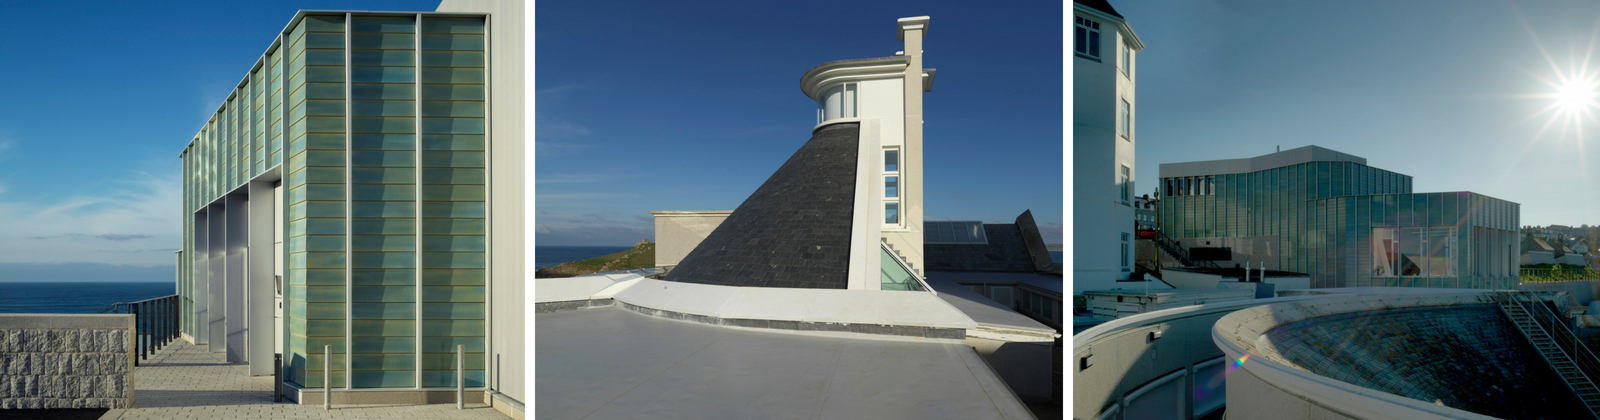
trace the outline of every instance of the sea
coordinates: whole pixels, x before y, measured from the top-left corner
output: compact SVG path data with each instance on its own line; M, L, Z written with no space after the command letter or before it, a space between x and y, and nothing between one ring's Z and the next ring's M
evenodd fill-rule
M175 282L0 282L0 313L55 313L88 314L94 313L112 304L120 302L132 302L175 294Z
M535 267L552 267L563 263L598 257L628 250L634 246L545 246L535 245Z

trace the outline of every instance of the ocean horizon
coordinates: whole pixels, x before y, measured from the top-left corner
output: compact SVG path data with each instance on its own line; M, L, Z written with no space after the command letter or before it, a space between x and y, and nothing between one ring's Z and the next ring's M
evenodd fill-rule
M624 251L633 248L633 246L558 246L535 245L535 268L551 267L564 263L598 257Z
M38 313L91 314L117 302L132 302L176 294L176 282L0 282L0 313Z

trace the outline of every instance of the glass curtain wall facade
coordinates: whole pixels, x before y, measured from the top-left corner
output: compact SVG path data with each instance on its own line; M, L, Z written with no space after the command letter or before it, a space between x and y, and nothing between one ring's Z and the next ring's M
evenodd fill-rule
M1515 283L1515 269L1494 269L1503 252L1497 245L1503 235L1516 236L1519 204L1466 192L1412 194L1412 177L1349 161L1313 161L1253 172L1163 178L1160 185L1162 198L1157 209L1158 225L1164 234L1177 239L1275 237L1279 246L1267 256L1256 255L1250 262L1264 261L1274 269L1312 274L1312 287L1401 286L1434 287L1485 287ZM1415 246L1414 253L1394 256L1391 272L1375 271L1370 243L1375 235L1387 235L1387 228L1397 229L1395 234L1411 234L1412 240L1388 243L1392 246ZM1440 260L1436 267L1426 262Z
M323 345L332 346L332 386L338 388L412 388L455 387L456 346L465 345L468 387L484 387L486 331L487 175L486 16L460 13L304 12L291 23L180 155L184 171L184 255L178 274L185 332L193 336L207 321L196 318L194 301L208 299L205 287L196 290L195 260L205 253L207 209L229 192L263 176L281 176L283 204L274 225L283 230L283 299L285 380L309 388L323 387Z

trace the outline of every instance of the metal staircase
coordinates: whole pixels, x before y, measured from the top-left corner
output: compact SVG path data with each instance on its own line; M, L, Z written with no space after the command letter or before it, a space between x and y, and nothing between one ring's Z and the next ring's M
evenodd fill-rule
M1185 266L1190 267L1200 267L1219 268L1213 261L1193 261L1188 252L1179 242L1167 236L1159 231L1155 231L1155 236L1153 240L1159 249L1163 250L1176 259Z
M1590 378L1597 377L1593 374L1600 371L1600 360L1596 360L1594 355L1556 318L1556 314L1530 294L1511 292L1489 292L1489 296L1527 339L1564 382L1585 405L1593 417L1600 418L1600 390Z

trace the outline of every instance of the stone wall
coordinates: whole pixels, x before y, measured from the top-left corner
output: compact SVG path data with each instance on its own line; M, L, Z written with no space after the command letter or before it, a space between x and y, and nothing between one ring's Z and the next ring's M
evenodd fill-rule
M134 316L129 314L106 315L30 314L10 315L0 315L0 409L128 408L133 402Z

